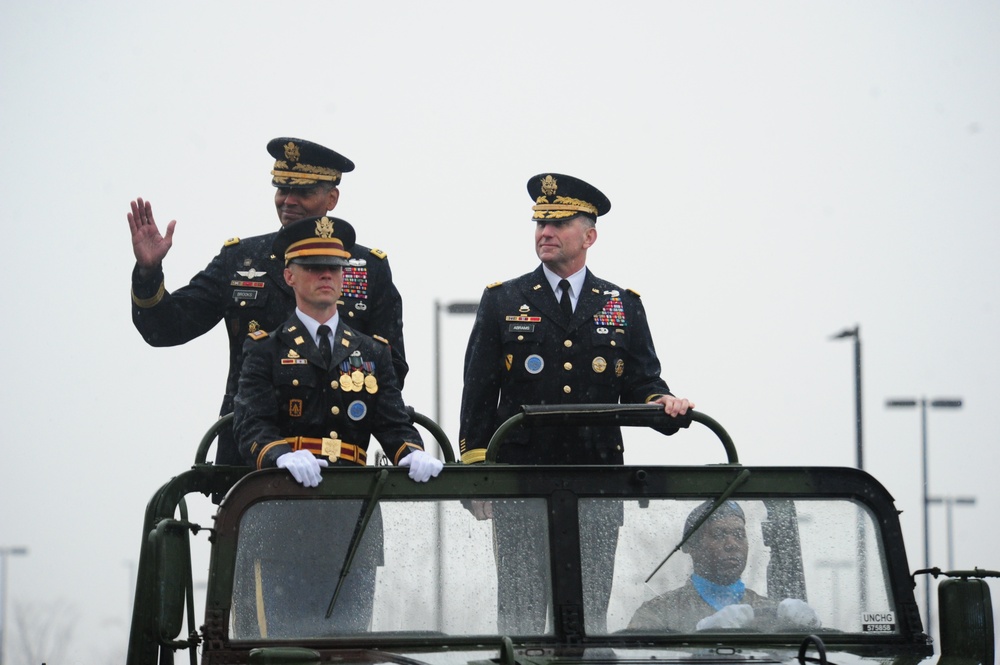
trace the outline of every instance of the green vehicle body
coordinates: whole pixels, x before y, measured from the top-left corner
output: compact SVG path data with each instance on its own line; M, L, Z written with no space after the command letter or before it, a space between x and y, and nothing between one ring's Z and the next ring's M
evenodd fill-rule
M742 466L726 430L708 416L695 412L694 421L713 430L723 444L727 463L701 466L514 466L490 463L510 427L595 422L647 427L665 422L659 408L602 406L570 409L530 408L500 428L489 448L486 465L456 465L449 441L434 423L415 413L413 418L436 436L448 462L440 476L427 483L411 482L406 470L380 466L325 469L319 487L303 488L284 471L215 466L204 461L214 430L201 442L193 467L165 483L150 500L145 514L127 665L161 665L183 660L206 665L256 663L341 663L578 665L582 660L624 664L645 661L705 663L993 663L995 656L991 599L983 570L949 572L939 586L939 655L922 626L896 508L887 490L867 473L851 468ZM755 569L747 573L766 597L807 599L824 618L822 627L806 630L763 624L747 630L630 629L628 618L641 601L681 582L686 570L679 526L692 507L709 500L715 505L732 500L745 507ZM352 547L368 536L378 518L384 552L371 627L363 631L274 634L267 630L260 571L261 557L299 557L312 578L333 600L344 578L357 568ZM538 598L548 606L545 626L526 634L504 634L496 616L497 581L489 521L475 520L470 506L476 504L538 510L544 526L523 534L524 547L536 553L548 585ZM615 558L614 591L605 623L596 619L592 594L594 567L588 563L589 516L605 514L609 505L622 517ZM301 524L284 525L316 534L324 514L348 515L356 533L343 535L344 549L332 563L285 531L270 535L272 508L303 516ZM225 494L210 525L195 525L186 518L185 496ZM191 547L209 549L204 608L195 608Z

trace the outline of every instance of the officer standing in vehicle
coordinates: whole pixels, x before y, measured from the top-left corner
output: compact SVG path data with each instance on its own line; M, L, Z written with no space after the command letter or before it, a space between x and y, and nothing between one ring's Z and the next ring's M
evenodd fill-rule
M295 312L271 334L261 329L249 334L235 402L233 429L244 462L258 469L279 467L288 470L297 482L311 488L322 481L321 469L331 465L365 465L370 438L374 435L395 465L408 467L411 480L425 482L439 474L444 464L423 450L420 436L409 420L395 376L386 339L364 335L348 326L337 310L356 232L345 220L324 216L304 219L281 228L274 240L274 252L284 260L283 278L295 294ZM355 632L366 630L370 621L376 566L381 560L381 520L376 512L358 561L368 562L351 570L338 612L324 624L325 610L333 593L329 583L346 558L346 545L358 516L347 514L308 526L307 537L323 545L304 550L323 553L324 561L300 561L292 548L260 553L258 625L269 626L267 634L294 636L310 623L309 631ZM306 527L290 519L276 519L269 528L295 533Z
M587 252L597 239L596 219L610 210L610 200L594 186L570 176L551 173L536 175L527 182L534 204L535 250L542 264L531 273L489 286L483 294L467 349L461 416L460 446L463 463L483 462L487 445L494 431L524 404L660 403L671 417L684 415L694 404L673 396L662 379L645 312L638 294L596 277L586 266ZM497 461L518 464L623 464L623 451L620 427L582 427L527 430L511 435L504 443Z
M610 211L610 201L599 189L576 177L547 172L530 178L526 187L534 203L535 249L541 264L533 272L485 288L466 352L459 444L463 463L484 462L487 446L494 431L525 404L659 403L669 416L683 417L694 404L673 396L660 375L660 367L639 295L595 276L586 266L588 249L597 241L596 219ZM498 453L498 461L515 464L623 464L623 444L619 427L561 427L512 430ZM517 586L544 587L544 581L522 579L536 567L518 552L516 535L502 536L503 525L497 522L500 587L500 623L514 626L514 630L536 631L546 616L523 606L524 595L507 591ZM610 593L617 524L591 542L600 550L586 560L598 567L592 579L603 579L606 586L598 594L602 622ZM478 506L477 510L488 511L491 506Z
M140 198L132 202L128 218L136 264L132 274L132 321L147 343L156 347L180 345L200 336L224 319L230 347L229 371L220 416L232 411L246 335L259 330L272 330L287 318L295 306L293 292L283 279L283 258L271 253L276 232L243 239L231 238L212 262L186 285L172 292L166 290L161 263L171 247L175 221L171 221L162 236L154 220L150 203ZM271 140L266 147L275 161L271 172L277 213L282 226L331 211L339 201L341 174L354 170L354 162L327 147L301 139L284 137ZM390 341L396 378L400 389L407 371L402 334L402 303L384 251L355 245L352 261L344 270L344 289L340 310L351 326L363 333L380 335ZM220 464L242 464L229 427L220 430L216 461Z
M273 334L260 330L250 333L236 395L233 430L244 461L258 469L276 466L289 469L297 481L309 487L319 484L319 467L342 463L365 464L369 440L374 433L394 464L409 466L413 480L424 481L441 470L441 462L424 452L420 436L409 420L395 377L387 341L379 336L370 337L351 328L343 321L337 308L343 288L343 271L348 265L356 232L345 220L324 216L303 219L280 229L274 240L274 252L284 259L283 278L295 294L295 311Z

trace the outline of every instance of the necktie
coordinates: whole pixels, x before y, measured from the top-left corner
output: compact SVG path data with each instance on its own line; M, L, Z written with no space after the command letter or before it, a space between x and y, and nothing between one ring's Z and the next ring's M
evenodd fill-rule
M329 335L331 331L330 327L324 324L318 327L317 331L319 338L319 349L324 360L328 367L329 367L332 357L332 349Z
M561 279L558 285L562 290L562 294L560 300L560 306L563 312L567 317L571 317L573 313L573 309L569 292L570 283L565 279Z

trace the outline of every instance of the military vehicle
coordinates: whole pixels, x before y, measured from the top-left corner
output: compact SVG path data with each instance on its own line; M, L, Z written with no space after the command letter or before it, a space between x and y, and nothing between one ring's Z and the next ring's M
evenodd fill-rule
M285 471L216 466L205 462L213 431L201 442L194 466L163 485L149 502L145 516L127 664L162 665L178 659L206 665L284 663L436 665L578 665L581 661L616 663L993 663L995 656L992 608L986 570L932 572L947 578L939 583L940 642L937 655L919 614L896 507L887 490L869 474L852 468L743 466L728 433L708 415L694 412L695 427L708 427L722 442L726 462L704 466L522 467L493 463L510 428L589 423L658 427L666 418L658 407L598 405L573 408L528 407L497 430L483 465L447 464L440 476L427 483L412 483L405 470L381 466L325 469L319 487L303 488ZM709 519L736 506L745 524L746 555L741 580L755 604L752 619L737 626L678 618L669 594L690 582L690 541ZM187 517L185 496L225 493L211 524L194 524ZM449 462L455 460L448 440L437 426L418 414L417 423L431 428ZM194 546L209 550L208 570L192 571ZM195 579L206 582L203 608L195 610ZM502 556L497 543L515 544Z

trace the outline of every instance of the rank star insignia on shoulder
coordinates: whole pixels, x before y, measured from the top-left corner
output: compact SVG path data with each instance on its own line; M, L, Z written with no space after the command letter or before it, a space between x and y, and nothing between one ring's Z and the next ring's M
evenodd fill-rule
M379 335L375 334L372 337L372 338L384 344L388 345L389 341L385 338Z
M498 281L490 284L485 288L490 289L492 289L497 287L503 284L503 281Z
M627 287L626 291L636 296L641 298L641 294L633 289Z
M228 247L239 244L241 238L237 237L231 237L224 242L224 247Z
M388 256L385 251L375 248L370 249L370 253L380 259L384 259Z

